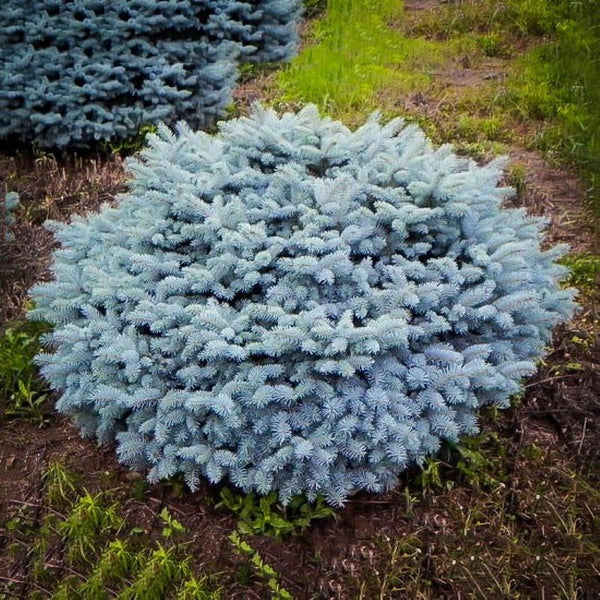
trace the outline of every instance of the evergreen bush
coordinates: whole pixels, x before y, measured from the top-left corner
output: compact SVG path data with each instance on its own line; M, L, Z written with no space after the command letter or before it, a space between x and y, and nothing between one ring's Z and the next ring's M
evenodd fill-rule
M441 442L477 432L477 410L486 403L506 407L544 352L554 326L573 313L573 291L558 286L567 269L555 263L565 248L541 249L543 220L500 205L512 192L498 185L503 162L497 160L483 167L455 155L447 145L434 150L419 128L396 120L382 126L375 117L355 131L319 115L315 107L280 116L256 106L250 117L221 123L215 136L180 126L176 135L163 125L139 158L128 162L134 179L118 204L67 225L52 225L63 248L55 252L54 281L37 286L32 293L37 306L32 315L56 325L49 339L54 352L41 355L42 373L61 394L57 409L74 417L82 431L104 442L117 439L119 460L135 469L148 468L152 482L182 472L192 489L203 476L216 483L226 477L244 491L277 492L285 503L295 494L322 495L335 507L357 490L379 492L396 484L399 472L437 450Z
M14 192L8 192L5 196L0 208L0 241L8 242L13 241L14 237L9 228L16 222L13 212L19 207L20 201L18 194Z
M298 24L300 16L302 3L297 0L255 0L251 2L238 2L237 15L235 21L246 24L246 33L242 35L241 41L246 48L244 55L250 62L259 63L269 63L289 60L295 53L299 41L298 32Z
M289 59L296 47L301 0L255 0L248 2L233 0L67 0L4 0L0 9L0 139L36 142L41 147L87 146L97 141L132 136L143 125L186 120L195 127L204 127L221 115L230 102L240 60L264 61Z

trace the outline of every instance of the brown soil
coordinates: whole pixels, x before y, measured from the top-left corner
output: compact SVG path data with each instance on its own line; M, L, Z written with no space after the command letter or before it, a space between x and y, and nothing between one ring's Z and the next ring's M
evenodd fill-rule
M14 156L0 155L0 194L10 191L19 193L21 205L17 211L17 224L14 228L15 243L1 245L2 256L0 262L0 332L3 324L21 315L27 291L34 283L47 277L51 251L54 247L53 236L43 225L46 220L65 221L76 215L95 210L103 203L112 202L117 194L125 190L125 175L122 159L115 155L108 157L82 157L72 156L60 159L48 154L36 156L24 153Z
M547 241L551 243L568 243L573 253L594 252L598 247L598 240L595 234L595 226L584 201L585 193L583 186L578 177L560 167L552 165L538 153L513 145L509 150L510 163L523 165L526 170L526 192L521 199L521 204L527 208L531 213L547 217L551 220L548 230Z
M407 13L418 12L426 10L433 10L441 4L443 4L444 0L405 0L404 4L406 9Z

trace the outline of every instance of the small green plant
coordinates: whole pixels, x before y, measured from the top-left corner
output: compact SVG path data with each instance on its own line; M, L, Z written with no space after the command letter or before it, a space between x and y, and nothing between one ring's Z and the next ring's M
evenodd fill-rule
M38 375L38 371L33 360L40 347L39 339L41 335L49 330L49 326L44 323L25 322L16 324L5 331L0 337L0 417L25 419L42 427L47 421L47 415L45 411L45 404L47 388L45 383Z
M150 486L146 480L142 478L134 479L130 492L131 497L139 501L143 501L147 492L150 488Z
M571 270L569 284L578 287L583 293L597 293L600 288L600 256L592 254L573 254L563 258L561 262Z
M191 577L183 583L183 585L178 592L176 596L176 600L221 600L221 594L219 590L212 590L208 585L206 577L199 579Z
M4 413L7 418L23 419L42 427L48 422L48 417L44 410L44 406L47 396L46 394L40 394L29 387L22 379L17 382L17 389L11 393L8 404Z
M52 596L51 595L52 600L83 600L82 596L78 593L77 588L79 579L75 576L67 576L60 584ZM102 600L102 596L91 596L89 600Z
M111 154L117 154L123 156L129 156L143 149L146 143L146 138L148 134L157 132L157 127L154 125L142 125L136 133L125 138L121 139L116 138L110 141L101 143L100 148L105 152Z
M24 529L28 524L18 515L11 518L4 523L4 526L7 532L11 533L20 531Z
M416 480L417 484L421 489L423 496L429 496L442 487L442 480L440 472L440 462L434 457L427 457Z
M514 188L518 197L522 196L527 186L527 171L525 166L519 163L514 163L507 168L506 177L508 185Z
M463 438L460 443L451 446L458 456L455 467L467 484L477 489L486 488L495 488L503 484L504 477L501 468L501 463L504 456L504 451L498 441L497 433L489 433L491 434ZM489 456L493 453L494 458Z
M247 541L243 540L238 532L235 531L230 534L229 539L237 551L241 554L249 557L254 568L257 573L266 584L270 591L272 600L292 600L292 595L284 588L279 584L279 576L273 567L264 561L259 552L254 549Z
M46 498L49 505L56 508L62 508L69 507L72 503L76 493L76 488L77 476L66 469L62 463L55 461L50 463L42 476Z
M167 538L167 539L184 533L188 530L176 519L171 515L167 507L164 507L160 513L159 516L164 525L162 532L163 537Z
M44 516L39 527L35 533L35 537L28 549L30 560L30 571L32 579L37 584L45 585L53 580L54 574L46 563L46 556L56 535L58 525L60 521L58 514L51 512L47 512Z
M76 502L68 516L59 526L59 530L65 537L69 545L69 557L72 563L83 563L90 562L95 556L100 543L107 534L116 534L123 528L124 522L118 511L118 504L106 505L103 500L103 495L100 493L93 495L86 491Z
M117 586L133 572L137 569L143 557L131 551L127 541L117 539L108 543L91 574L87 579L77 590L79 597L97 600L108 598L107 587Z
M155 600L165 598L170 588L182 579L186 579L190 576L189 561L190 557L183 560L176 555L176 547L166 548L158 544L157 548L143 561L143 567L136 575L132 585L123 590L118 596L118 600Z
M309 526L313 520L327 518L335 514L334 510L326 504L322 497L318 497L315 502L311 503L301 496L295 496L285 508L280 506L276 492L265 496L258 496L253 493L245 494L236 494L226 487L221 490L220 496L221 500L215 507L220 508L224 507L235 513L238 518L238 528L241 533L251 535L272 535L276 537L300 532Z

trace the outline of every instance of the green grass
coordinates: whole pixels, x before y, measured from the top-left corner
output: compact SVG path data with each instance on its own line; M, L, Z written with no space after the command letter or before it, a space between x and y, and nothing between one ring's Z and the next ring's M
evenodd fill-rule
M514 76L512 94L515 109L522 118L543 120L547 122L536 142L537 147L561 160L572 164L579 168L588 183L596 213L600 213L600 59L600 3L595 0L583 0L579 2L561 0L554 3L552 18L553 40L529 52L521 64L521 72Z
M537 128L537 134L525 140L529 145L551 157L579 169L588 185L596 213L600 213L600 62L600 2L596 0L465 0L443 4L434 11L427 11L410 26L410 34L460 47L469 60L477 60L479 56L513 58L506 87L495 109L500 109L507 130L514 116L530 128ZM491 101L482 94L481 103Z
M426 11L411 28L412 33L438 39L448 39L461 35L475 36L480 35L489 38L487 43L494 47L508 35L514 38L527 38L546 35L552 33L555 27L556 3L548 0L463 0L459 2L447 2L441 5L434 11Z
M400 27L404 12L403 3L397 0L328 0L325 15L313 23L308 36L308 45L290 65L280 73L277 83L280 99L287 103L314 103L325 113L348 122L364 119L364 114L377 109L385 110L390 102L404 93L427 85L430 81L429 71L442 61L443 57L439 44L421 39L411 39L405 36Z

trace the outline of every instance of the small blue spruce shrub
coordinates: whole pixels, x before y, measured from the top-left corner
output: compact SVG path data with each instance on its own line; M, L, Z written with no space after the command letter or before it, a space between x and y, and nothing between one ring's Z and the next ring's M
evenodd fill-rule
M296 49L301 0L255 0L251 2L232 0L116 0L109 2L102 0L3 0L0 11L0 139L33 140L41 147L89 146L95 142L131 136L143 125L186 120L195 127L204 127L220 117L231 100L240 60L253 61L287 60Z
M482 167L454 155L448 145L435 150L418 128L396 120L382 126L375 117L355 131L319 115L315 107L281 116L257 106L251 116L220 124L218 135L194 132L180 124L177 134L162 126L139 158L128 163L134 179L119 204L66 225L52 225L63 248L55 252L54 281L33 288L34 316L56 326L48 340L54 352L39 356L43 374L61 395L57 410L73 416L84 434L95 435L102 442L117 440L119 460L135 469L148 468L151 482L183 473L191 489L204 477L215 483L226 477L243 490L265 494L276 490L284 503L296 494L322 495L336 507L357 490L380 492L394 485L401 470L437 451L441 442L476 433L478 408L490 404L505 408L544 351L555 325L573 314L573 291L558 286L566 270L555 262L565 248L541 249L543 221L517 209L500 208L512 190L498 186L502 161Z
M15 223L16 219L12 213L19 206L20 202L18 194L14 192L10 192L5 195L4 200L0 209L0 216L2 221L0 224L0 230L2 234L0 237L4 242L9 242L14 240L14 236L8 229Z

